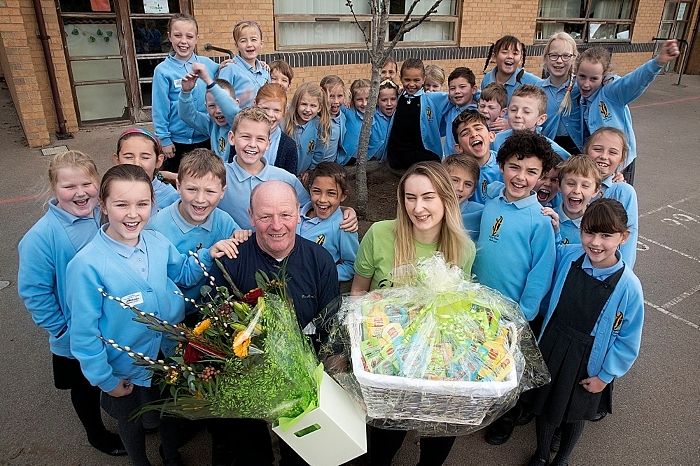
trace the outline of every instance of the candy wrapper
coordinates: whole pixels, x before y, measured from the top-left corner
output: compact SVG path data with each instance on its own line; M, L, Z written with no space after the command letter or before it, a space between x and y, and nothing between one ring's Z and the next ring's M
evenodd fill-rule
M521 392L549 383L549 375L527 321L517 305L492 289L469 281L458 267L448 265L440 253L418 261L415 266L395 272L393 277L402 276L402 285L372 291L360 297L346 297L331 332L330 344L322 350L322 356L342 352L351 363L351 371L335 374L336 380L355 396L356 400L364 405L371 424L385 428L418 430L425 435L466 434L484 427L511 408Z

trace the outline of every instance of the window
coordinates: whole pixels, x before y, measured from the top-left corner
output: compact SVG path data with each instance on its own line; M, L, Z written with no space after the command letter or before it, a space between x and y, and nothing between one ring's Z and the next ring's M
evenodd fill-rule
M276 50L287 50L317 48L364 48L364 37L362 32L354 22L354 18L346 4L346 0L274 0L276 39ZM428 20L407 34L401 39L404 45L455 45L457 29L457 0L443 0L438 9ZM388 32L387 39L392 38L412 2L411 0L391 0ZM371 31L371 15L369 3L364 0L354 0L353 7L358 20L368 37L375 31ZM412 17L419 18L434 2L422 1L415 8Z
M547 40L554 32L562 30L572 35L577 41L588 42L630 41L635 11L635 0L539 0L539 6L535 41Z

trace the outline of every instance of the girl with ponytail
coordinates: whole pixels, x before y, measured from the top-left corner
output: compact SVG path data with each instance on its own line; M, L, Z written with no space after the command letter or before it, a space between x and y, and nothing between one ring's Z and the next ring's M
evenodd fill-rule
M575 84L575 76L574 65L578 56L577 45L574 39L566 32L560 31L553 34L549 39L544 49L542 57L542 65L548 76L540 84L547 95L548 102L547 109L547 119L542 127L542 134L555 141L571 154L580 153L583 146L580 126L577 118L569 118L573 113L574 117L579 113L578 97L578 89ZM574 92L575 98L571 99Z
M497 40L490 48L487 57L483 72L485 72L492 59L495 60L496 66L483 77L481 87L482 91L489 84L493 82L503 84L507 91L509 101L514 90L522 84L539 84L541 80L536 76L520 68L525 66L526 50L524 44L517 38L510 35L506 35Z

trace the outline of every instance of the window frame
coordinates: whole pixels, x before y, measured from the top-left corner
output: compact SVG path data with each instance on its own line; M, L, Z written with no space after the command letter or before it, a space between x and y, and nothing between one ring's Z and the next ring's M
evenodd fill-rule
M326 50L330 48L334 50L359 49L365 49L365 44L361 42L342 44L279 45L280 26L284 23L348 22L355 23L355 17L351 14L280 14L274 13L275 41L275 50L286 52L316 50ZM455 5L455 15L432 15L424 22L437 22L453 24L453 40L431 41L407 41L403 40L398 43L403 47L440 46L458 46L458 39L461 26L461 14L463 2L459 1ZM356 16L358 23L367 23L370 29L369 39L374 32L372 28L372 15L360 14ZM402 22L405 16L401 14L389 14L389 22ZM423 15L412 15L411 19L416 20Z
M591 18L589 17L592 5L597 0L581 0L586 2L584 17L536 17L534 44L539 45L544 44L548 41L549 37L537 37L537 31L540 24L554 23L575 24L579 24L583 25L583 30L582 39L575 39L578 44L600 44L609 43L614 44L627 43L631 43L634 31L640 0L632 0L633 3L630 12L631 19ZM589 39L590 29L590 24L615 24L616 26L625 25L629 25L630 34L628 39ZM538 15L540 8L540 0L538 0Z

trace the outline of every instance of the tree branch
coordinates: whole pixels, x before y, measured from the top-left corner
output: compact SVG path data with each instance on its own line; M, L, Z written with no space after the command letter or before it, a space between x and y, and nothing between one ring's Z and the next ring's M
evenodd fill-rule
M442 0L436 0L430 8L417 20L411 22L410 18L414 9L421 0L414 0L411 5L402 22L399 30L389 46L390 50L394 48L396 44L400 39L404 35L417 27L421 24L432 14L436 12Z
M354 22L363 34L365 45L368 51L371 52L371 44L370 40L367 35L365 29L360 25L356 15L354 11L353 4L352 0L347 0L345 5L349 8L354 20Z

